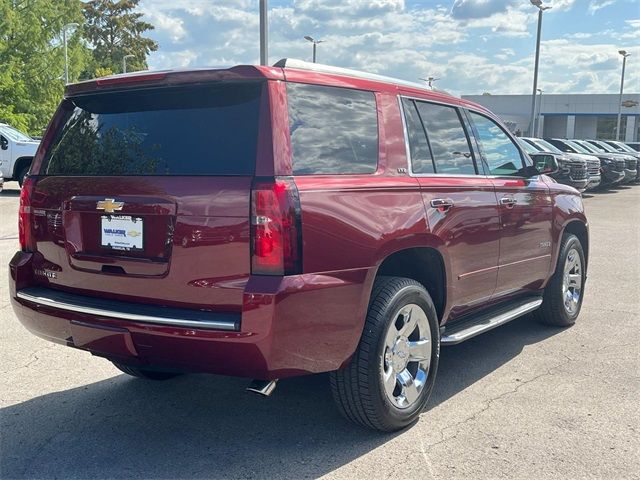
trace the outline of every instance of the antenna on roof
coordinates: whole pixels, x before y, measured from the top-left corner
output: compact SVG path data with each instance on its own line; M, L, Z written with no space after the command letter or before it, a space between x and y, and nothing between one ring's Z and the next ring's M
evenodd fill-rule
M440 79L441 78L436 78L431 76L430 76L426 78L418 78L428 83L429 88L433 90L433 82L434 82Z

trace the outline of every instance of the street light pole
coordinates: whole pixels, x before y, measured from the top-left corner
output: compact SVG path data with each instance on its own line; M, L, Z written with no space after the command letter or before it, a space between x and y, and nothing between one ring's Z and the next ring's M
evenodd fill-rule
M268 65L268 4L267 0L260 0L259 4L260 18L260 64L264 66Z
M67 37L67 28L74 28L79 25L76 23L69 23L64 25L62 29L64 49L64 77L65 85L69 83L68 60Z
M304 36L304 39L312 43L313 44L312 57L312 62L316 64L316 59L317 45L324 42L324 40L316 40L310 36Z
M542 15L544 11L550 9L550 6L542 6L542 0L530 0L531 4L537 7L539 11L538 12L537 35L535 56L534 77L532 95L530 122L530 126L529 130L530 136L535 136L534 124L535 120L535 109L537 86L539 62L540 44L541 37Z
M540 126L540 122L541 110L542 100L543 90L538 88L537 91L539 93L538 100L538 107L536 119L536 126L537 138L541 138Z
M621 79L619 99L618 106L617 125L616 132L616 140L622 141L620 129L621 129L621 114L623 93L626 62L627 57L631 55L631 54L624 50L620 50L618 53L622 55L623 59Z
M129 58L134 58L135 56L131 54L130 54L123 56L123 73L127 73L127 69L126 60Z

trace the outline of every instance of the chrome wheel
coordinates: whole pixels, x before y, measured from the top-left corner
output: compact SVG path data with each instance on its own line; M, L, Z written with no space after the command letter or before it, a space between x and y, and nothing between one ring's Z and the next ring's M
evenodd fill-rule
M582 289L582 264L580 256L576 249L572 248L568 253L564 266L562 287L563 291L563 302L566 310L570 315L574 315L578 309L580 301Z
M387 397L396 408L405 409L411 407L418 399L427 381L431 362L432 340L429 322L425 311L419 306L415 304L410 304L403 307L394 315L386 333L382 363L382 378L385 392Z

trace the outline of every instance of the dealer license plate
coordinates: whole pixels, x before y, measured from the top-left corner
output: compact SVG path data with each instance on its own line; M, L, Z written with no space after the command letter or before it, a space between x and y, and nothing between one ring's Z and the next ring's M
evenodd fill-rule
M108 248L120 250L143 250L143 219L138 217L110 215L112 216L101 216L101 246Z

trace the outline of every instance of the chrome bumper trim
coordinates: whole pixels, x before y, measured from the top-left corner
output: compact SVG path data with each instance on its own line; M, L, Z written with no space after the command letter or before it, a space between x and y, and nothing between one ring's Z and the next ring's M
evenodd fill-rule
M207 329L234 331L238 331L238 323L232 320L227 321L203 319L201 320L193 320L136 313L128 312L124 309L112 309L100 308L63 301L36 294L31 294L25 291L18 291L16 295L18 299L40 306L50 307L61 310L122 320L128 320L136 322L148 323L186 328Z

